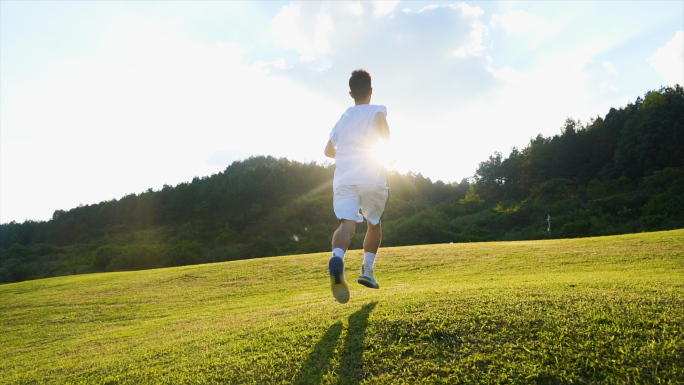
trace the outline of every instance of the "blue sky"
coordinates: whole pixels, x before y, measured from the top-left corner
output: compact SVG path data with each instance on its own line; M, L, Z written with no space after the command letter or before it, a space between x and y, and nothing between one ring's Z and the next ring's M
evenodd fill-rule
M221 172L233 161L253 155L271 155L301 161L324 162L323 150L332 126L351 103L346 82L352 69L367 68L373 76L373 103L386 105L398 170L418 172L435 180L456 182L473 175L479 163L498 150L505 155L515 146L522 149L534 135L557 135L567 116L586 122L662 86L684 83L684 1L524 2L236 2L128 2L1 1L0 10L0 222L49 219L54 211L117 198Z

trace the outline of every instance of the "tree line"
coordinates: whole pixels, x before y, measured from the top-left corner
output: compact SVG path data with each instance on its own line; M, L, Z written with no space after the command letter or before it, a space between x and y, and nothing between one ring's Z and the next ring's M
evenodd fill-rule
M596 117L587 124L568 118L557 136L533 138L524 149L513 148L506 159L498 152L479 164L474 176L457 183L434 182L420 174L389 173L391 196L383 221L383 246L503 240L517 240L606 235L684 227L684 91L680 85L652 91L621 109L611 108L604 118ZM0 282L12 282L60 275L155 268L290 254L330 251L330 238L338 224L332 209L333 165L297 162L269 157L254 157L233 163L220 173L172 186L68 210L57 210L50 221L30 221L0 225ZM362 248L363 225L352 240L352 248Z

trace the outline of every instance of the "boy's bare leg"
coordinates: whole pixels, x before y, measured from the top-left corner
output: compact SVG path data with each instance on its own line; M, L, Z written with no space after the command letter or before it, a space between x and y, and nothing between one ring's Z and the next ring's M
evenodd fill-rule
M356 223L355 221L347 220L342 219L340 225L333 236L332 243L332 249L340 248L346 252L349 247L351 239L353 236L355 231Z
M370 288L379 289L380 287L373 273L373 269L376 255L380 245L382 236L381 224L374 225L368 224L366 235L364 241L364 261L361 270L361 274L358 279L358 283Z
M382 235L381 223L374 225L368 223L367 231L365 237L363 247L364 245L364 251L376 254L378 250L381 243Z
M332 239L333 255L329 262L329 267L331 283L331 288L333 295L338 302L344 303L349 302L350 292L344 278L344 254L348 248L356 226L356 221L342 220Z

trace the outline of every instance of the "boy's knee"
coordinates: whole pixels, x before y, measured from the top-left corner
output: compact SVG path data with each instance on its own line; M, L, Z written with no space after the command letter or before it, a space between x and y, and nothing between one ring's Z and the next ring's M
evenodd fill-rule
M353 236L355 232L356 225L356 221L346 220L343 219L340 224L340 227L344 229L349 232L351 236Z

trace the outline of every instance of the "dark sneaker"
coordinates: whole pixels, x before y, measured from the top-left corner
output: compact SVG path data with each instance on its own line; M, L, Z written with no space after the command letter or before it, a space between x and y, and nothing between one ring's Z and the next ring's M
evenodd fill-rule
M341 257L332 257L329 262L329 267L331 283L331 288L333 295L338 302L343 304L348 302L350 297L350 292L348 287L345 281L344 274L344 263Z

